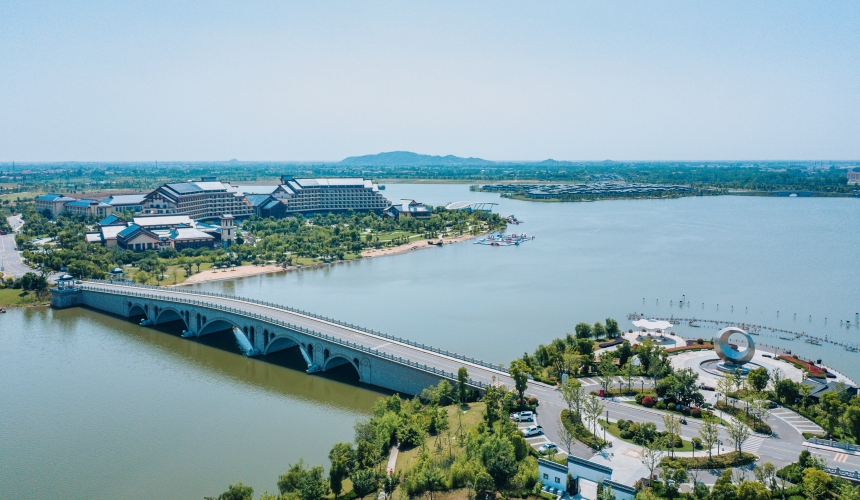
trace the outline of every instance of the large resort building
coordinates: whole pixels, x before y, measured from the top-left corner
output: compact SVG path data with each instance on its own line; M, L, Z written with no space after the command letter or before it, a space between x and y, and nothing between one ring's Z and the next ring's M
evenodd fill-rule
M430 209L411 200L403 200L394 207L394 212L386 211L393 206L379 191L379 187L370 180L359 178L334 178L298 179L288 176L282 176L279 183L270 185L236 186L221 182L213 177L204 177L199 181L165 184L145 195L117 195L100 201L88 200L77 200L58 194L46 195L43 200L37 199L37 208L50 210L55 215L67 211L104 217L98 226L98 232L87 233L87 241L130 250L158 250L169 247L176 249L227 246L235 239L234 220L251 216L283 218L295 214L308 214L354 211L384 213L389 216L429 217ZM127 209L138 215L129 223L111 213Z
M147 195L142 210L142 214L184 214L195 220L216 219L226 212L240 218L255 215L262 217L283 217L296 213L302 214L336 212L350 210L383 212L391 203L379 193L378 186L367 180L358 178L298 179L283 175L279 184L251 186L234 186L204 177L201 181L165 184Z

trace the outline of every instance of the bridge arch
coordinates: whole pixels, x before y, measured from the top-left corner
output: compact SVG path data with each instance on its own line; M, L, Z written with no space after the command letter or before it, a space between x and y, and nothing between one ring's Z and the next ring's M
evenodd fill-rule
M324 371L343 365L349 365L354 369L359 380L362 381L362 373L360 367L360 361L356 358L351 358L344 354L333 353L324 361L323 370Z
M181 312L171 307L161 307L157 309L155 324L158 324L175 321L182 321L186 329L188 329L190 325L186 322L186 316Z
M140 304L130 302L128 305L128 317L139 316L143 316L148 319L148 312L145 306Z
M198 330L198 336L200 336L226 330L231 330L235 327L241 329L241 327L229 318L218 318L211 320L213 321L206 322L204 317L204 322L200 330Z
M277 335L272 331L272 339L265 345L264 354L267 354L296 346L302 347L300 341L289 335Z

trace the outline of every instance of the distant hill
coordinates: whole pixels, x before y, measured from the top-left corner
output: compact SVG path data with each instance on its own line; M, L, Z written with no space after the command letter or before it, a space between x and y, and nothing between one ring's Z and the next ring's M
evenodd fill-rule
M411 152L401 151L395 151L393 152L387 152L371 155L348 157L341 161L340 164L354 166L454 166L477 165L490 165L495 164L495 162L477 158L464 158L451 155L443 156L424 155Z

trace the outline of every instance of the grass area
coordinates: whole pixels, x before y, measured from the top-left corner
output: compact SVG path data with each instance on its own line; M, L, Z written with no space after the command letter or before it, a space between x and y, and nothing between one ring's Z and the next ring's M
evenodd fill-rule
M5 200L14 201L18 199L30 199L34 198L43 194L42 192L36 191L26 191L24 192L10 193L8 194L0 195L0 200Z
M164 286L183 283L187 278L186 274L184 269L177 265L171 265L165 272L165 278L159 282L157 278L158 272L150 273L151 279L145 284L154 285L160 284ZM125 268L127 278L133 279L135 274L140 270L134 266ZM208 262L205 262L200 264L200 270L201 272L212 268L212 263ZM197 266L192 266L192 275L197 273Z
M38 300L33 292L26 292L20 289L0 289L0 307L39 305L46 305L50 303L50 297L49 293L43 300Z
M610 423L606 428L607 432L619 440L635 444L632 440L622 438L620 435L620 430L616 424L617 423ZM689 452L693 451L692 442L687 440L682 440L682 447L673 449L676 452ZM602 419L598 420L602 426L606 426L606 421Z
M458 428L462 425L461 433L466 434L483 422L484 403L475 402L463 406L453 405L446 407L450 424L451 441L449 446L446 435L440 436L437 442L437 436L428 436L426 443L427 448L439 451L437 446L441 446L440 455L458 455L461 449L458 445ZM420 446L403 451L398 454L395 471L404 471L409 469L420 453Z

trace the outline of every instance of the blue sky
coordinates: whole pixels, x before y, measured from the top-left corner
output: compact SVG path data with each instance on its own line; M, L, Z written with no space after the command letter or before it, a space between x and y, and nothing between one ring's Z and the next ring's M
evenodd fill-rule
M860 2L453 2L42 2L0 1L0 161L279 160L339 160L346 156L397 150L512 160L860 159Z

